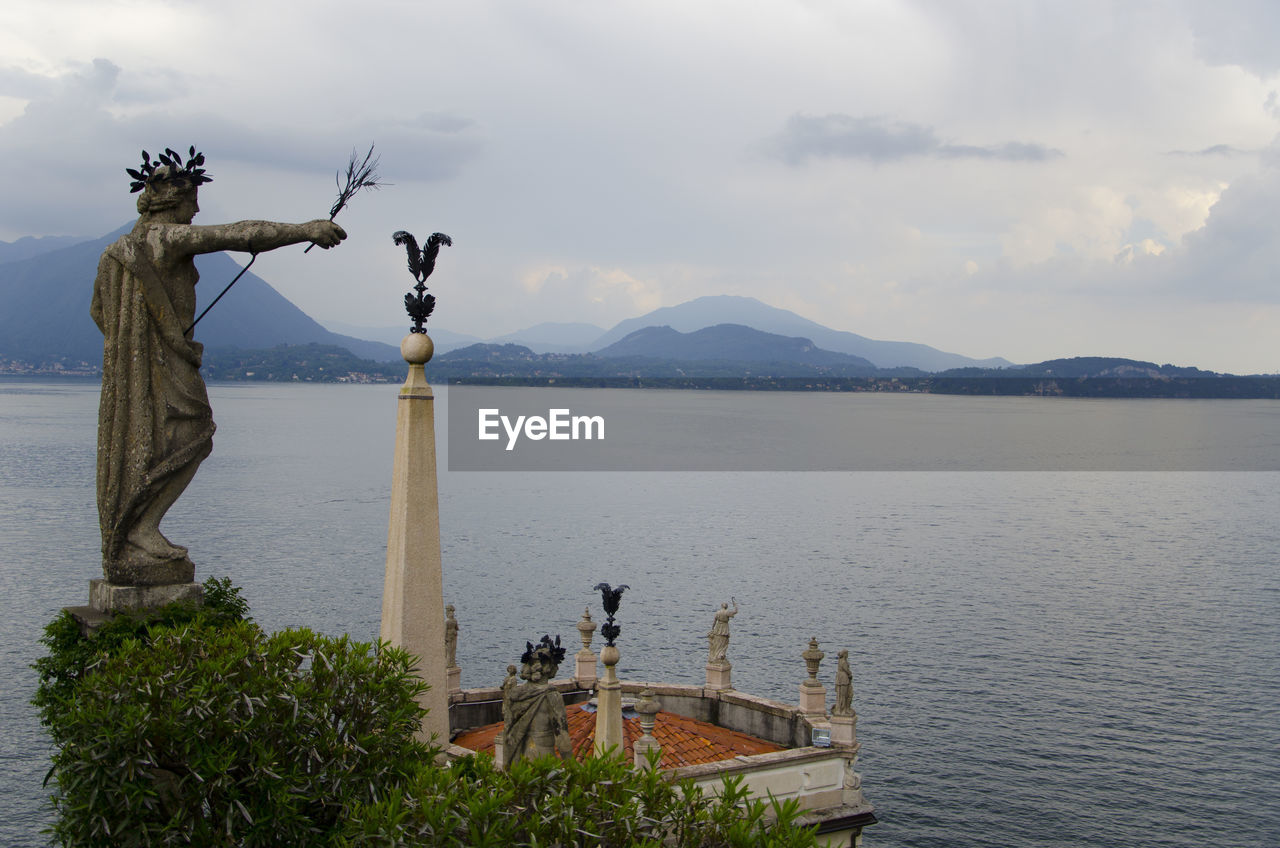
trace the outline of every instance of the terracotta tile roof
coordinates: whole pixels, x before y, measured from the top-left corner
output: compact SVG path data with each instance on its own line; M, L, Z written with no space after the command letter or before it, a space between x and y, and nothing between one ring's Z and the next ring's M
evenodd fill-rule
M752 755L783 750L782 746L742 733L667 712L659 712L656 717L653 735L662 747L660 767L664 769L721 761L741 755ZM575 756L580 759L590 754L594 740L596 713L585 709L581 704L567 707L568 726ZM475 751L493 754L495 737L504 726L500 722L462 733L454 740L454 744ZM623 718L625 757L630 760L634 755L633 744L641 735L639 717Z

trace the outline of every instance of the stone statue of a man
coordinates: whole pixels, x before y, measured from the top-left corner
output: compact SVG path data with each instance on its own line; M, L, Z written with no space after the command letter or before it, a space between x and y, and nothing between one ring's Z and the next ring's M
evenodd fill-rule
M708 633L709 647L709 662L725 662L730 635L729 620L738 613L738 607L735 599L731 599L734 608L730 611L728 603L722 603L720 609L716 611L712 628Z
M342 229L329 221L317 220L302 224L249 221L213 226L193 226L199 185L210 180L199 166L205 159L192 148L192 157L183 168L179 156L168 150L164 164L144 161L141 172L133 171L139 216L134 228L103 251L95 280L91 314L104 336L103 376L99 415L97 483L104 575L111 584L148 585L191 582L195 571L185 548L170 542L159 530L161 519L189 484L202 460L210 454L215 427L205 385L199 373L203 347L186 334L195 317L196 255L229 250L259 253L295 243L312 242L328 249L346 237Z
M558 636L553 644L549 636L544 636L538 646L529 643L523 656L520 676L528 682L519 686L503 684L504 746L504 769L518 760L553 754L562 759L571 759L573 754L564 701L559 692L550 685L565 654Z

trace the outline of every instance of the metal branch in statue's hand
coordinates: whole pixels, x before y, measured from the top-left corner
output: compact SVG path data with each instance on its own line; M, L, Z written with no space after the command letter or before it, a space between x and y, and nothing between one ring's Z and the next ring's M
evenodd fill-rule
M341 171L335 172L335 182L339 188L338 196L330 211L329 221L333 221L336 216L361 189L367 188L377 190L388 183L380 183L377 168L381 158L373 156L375 145L371 145L361 161L354 148L346 169L345 182L340 181ZM312 242L303 253L308 252L316 245Z

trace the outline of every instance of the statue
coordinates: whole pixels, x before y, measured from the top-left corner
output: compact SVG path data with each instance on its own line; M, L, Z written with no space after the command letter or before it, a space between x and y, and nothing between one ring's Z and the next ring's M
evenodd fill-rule
M838 662L835 683L835 703L832 710L832 716L852 716L854 712L852 705L852 677L848 659L848 650L844 649L838 652Z
M457 668L456 657L457 642L459 625L455 617L455 607L450 604L445 607L446 616L445 625L446 668Z
M709 662L728 662L726 657L730 634L729 625L729 620L738 613L737 599L731 598L733 609L728 609L728 604L722 603L720 609L715 613L713 626L708 634L709 644Z
M511 695L517 685L517 668L513 665L509 664L506 669L506 677L501 685L502 699L503 703L502 710L504 729L511 724L510 703Z
M203 346L187 337L195 315L197 272L193 259L198 254L232 250L257 253L307 241L328 249L347 237L344 231L331 221L317 220L302 224L249 221L213 226L193 226L199 186L211 180L202 167L205 158L192 147L186 163L171 149L153 163L144 150L141 169L129 169L140 215L132 231L109 246L100 257L90 314L104 334L103 376L98 431L97 486L104 573L110 584L147 585L191 582L195 573L186 548L172 543L158 529L163 516L181 495L212 448L214 425L206 388L200 374Z
M562 759L571 759L573 754L564 702L560 694L550 683L565 655L558 636L554 642L545 634L538 646L526 642L527 649L521 658L521 676L527 683L516 687L511 677L503 684L504 746L504 768L521 759L555 754Z

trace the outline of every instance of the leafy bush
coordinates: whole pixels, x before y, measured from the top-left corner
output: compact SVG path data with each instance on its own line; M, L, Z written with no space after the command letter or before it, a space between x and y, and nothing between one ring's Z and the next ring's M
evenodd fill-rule
M183 625L198 624L218 626L249 620L247 603L228 579L209 578L203 585L204 601L202 605L186 602L173 603L155 610L126 615L117 615L97 629L91 639L82 634L78 623L69 612L64 611L47 626L41 641L49 650L48 656L38 659L34 665L40 680L33 702L40 710L42 722L50 728L56 740L59 736L56 723L68 710L78 682L99 663L116 652L124 642L138 641L149 642L152 633Z
M816 844L813 829L797 826L798 802L749 800L741 780L727 780L716 798L706 798L692 780L673 782L658 770L636 771L621 759L607 757L565 762L550 758L515 763L509 772L497 771L490 756L478 755L453 761L448 767L425 766L418 769L402 794L359 806L348 817L344 844L356 848L383 848L421 846L632 846L698 848L722 846L807 848Z
M497 771L488 756L466 757L442 767L434 762L438 750L415 739L424 712L416 700L426 687L412 672L414 659L401 650L294 630L267 635L247 618L247 606L227 580L205 583L206 606L175 604L142 616L118 616L87 638L65 612L45 629L50 654L36 663L42 679L35 700L57 746L49 776L56 780L54 837L67 846L200 845L255 846L654 846L813 846L813 831L796 826L797 804L749 801L740 782L727 782L717 798L706 798L691 781L674 783L658 771L639 772L613 757L566 763L552 759L518 763L508 772Z
M51 624L47 641L54 652L42 666L42 710L57 746L50 775L57 780L55 836L64 845L330 845L350 807L394 791L434 750L414 739L424 712L415 699L426 687L412 672L413 660L402 650L291 630L267 636L252 622L169 607L160 615L122 625L119 617L95 636L75 641L61 620Z

